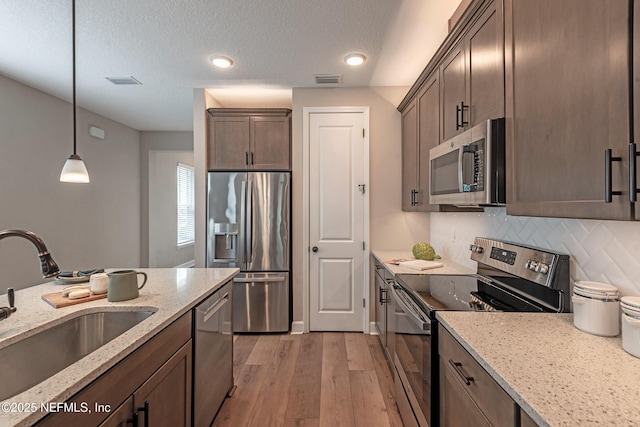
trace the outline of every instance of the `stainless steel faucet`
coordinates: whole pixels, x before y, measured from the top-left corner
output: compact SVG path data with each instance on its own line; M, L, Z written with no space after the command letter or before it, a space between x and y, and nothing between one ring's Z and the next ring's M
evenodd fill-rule
M41 270L44 278L48 278L56 276L59 272L59 268L51 256L43 240L32 232L24 230L4 230L0 232L0 240L1 240L7 237L21 237L31 242L37 248L41 264ZM3 320L9 317L16 309L14 305L14 290L10 287L7 292L9 303L9 307L0 307L0 320Z
M17 310L14 305L14 292L13 288L8 288L7 291L7 295L9 303L9 307L0 307L0 320L3 320L7 318L13 313Z
M36 247L39 252L38 256L39 256L41 264L41 270L44 278L48 278L56 276L59 272L59 267L52 258L43 240L32 232L24 230L4 230L0 232L0 240L1 240L7 237L21 237L30 241Z

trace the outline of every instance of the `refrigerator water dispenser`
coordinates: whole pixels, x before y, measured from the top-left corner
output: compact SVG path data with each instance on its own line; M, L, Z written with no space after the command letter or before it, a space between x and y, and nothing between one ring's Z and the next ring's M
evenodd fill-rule
M238 224L232 223L215 223L214 226L214 256L215 260L234 260L238 259Z

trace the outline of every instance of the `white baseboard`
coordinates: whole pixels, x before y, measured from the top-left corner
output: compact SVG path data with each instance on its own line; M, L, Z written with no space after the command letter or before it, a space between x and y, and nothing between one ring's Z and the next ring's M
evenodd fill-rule
M370 322L369 327L369 334L372 335L379 335L375 322Z
M304 322L302 321L293 321L291 327L291 334L303 334L304 332Z
M195 265L195 260L191 260L189 261L188 261L173 268L193 268Z

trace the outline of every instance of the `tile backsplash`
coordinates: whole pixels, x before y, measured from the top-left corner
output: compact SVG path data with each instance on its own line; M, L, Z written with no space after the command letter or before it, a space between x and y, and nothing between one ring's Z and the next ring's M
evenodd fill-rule
M476 236L499 239L539 247L571 255L571 280L589 280L607 283L617 286L622 295L640 295L640 222L612 221L511 216L506 214L506 208L486 208L484 213L432 213L430 220L430 242L442 257L475 269L475 262L470 260L468 247Z

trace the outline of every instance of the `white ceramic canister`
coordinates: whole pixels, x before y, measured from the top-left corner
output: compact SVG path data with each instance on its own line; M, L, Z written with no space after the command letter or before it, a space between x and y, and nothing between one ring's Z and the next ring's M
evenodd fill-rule
M620 312L619 293L616 287L608 284L596 282L584 281L578 281L574 283L572 299L574 316L574 324L578 329L591 334L602 336L617 336L620 332Z
M622 346L625 351L634 356L640 358L640 297L625 296L621 298L620 302L622 313L621 317L622 329Z

